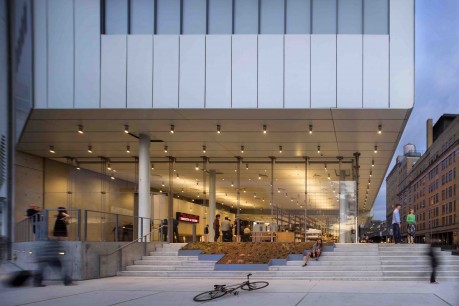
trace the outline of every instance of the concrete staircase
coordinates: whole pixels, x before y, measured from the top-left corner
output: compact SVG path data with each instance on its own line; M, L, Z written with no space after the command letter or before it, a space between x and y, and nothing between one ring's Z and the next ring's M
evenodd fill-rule
M195 270L197 272L213 271L216 261L203 261L198 260L198 256L178 256L178 250L182 248L187 243L173 243L171 244L165 244L156 247L155 251L150 252L150 256L142 256L142 259L134 261L134 264L126 267L126 271L121 272L120 275L141 276L154 276L161 277L194 275Z
M251 271L253 278L270 279L363 280L428 280L430 276L430 258L426 255L429 245L357 244L337 244L333 252L324 252L318 261L311 259L307 267L302 267L303 260L288 260L286 265L271 265L268 271ZM127 271L122 271L118 275L129 276L138 276L184 278L244 278L249 271L214 271L216 261L199 261L197 256L178 256L178 251L184 244L165 244L147 256L127 267ZM454 256L449 252L442 252L437 247L435 251L440 263L437 274L437 279L459 279L459 256Z

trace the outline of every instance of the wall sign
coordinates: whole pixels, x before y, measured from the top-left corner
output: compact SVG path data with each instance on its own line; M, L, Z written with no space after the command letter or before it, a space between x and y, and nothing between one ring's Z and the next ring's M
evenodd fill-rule
M176 212L176 220L184 222L197 223L199 223L199 216L197 215L188 214L186 213Z

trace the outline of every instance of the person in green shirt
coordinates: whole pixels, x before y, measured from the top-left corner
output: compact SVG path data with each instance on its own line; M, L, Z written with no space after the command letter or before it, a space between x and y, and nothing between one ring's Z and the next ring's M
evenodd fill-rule
M406 218L407 226L408 240L408 244L412 244L414 243L415 231L416 217L414 214L414 210L410 208L409 213Z

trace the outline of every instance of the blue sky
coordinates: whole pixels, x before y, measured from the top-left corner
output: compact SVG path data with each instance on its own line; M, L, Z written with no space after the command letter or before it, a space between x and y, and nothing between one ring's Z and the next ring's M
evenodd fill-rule
M416 24L415 28L416 34L415 50L416 56L416 92L415 105L389 169L393 167L397 155L401 155L403 146L407 143L414 143L418 150L424 152L426 148L425 133L425 123L427 119L432 118L434 122L444 113L459 113L459 0L416 0ZM374 211L374 219L385 219L386 186L384 181L375 202Z

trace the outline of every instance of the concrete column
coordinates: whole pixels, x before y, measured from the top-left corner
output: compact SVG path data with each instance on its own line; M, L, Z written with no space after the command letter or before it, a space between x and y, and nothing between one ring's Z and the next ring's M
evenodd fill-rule
M349 240L348 237L350 230L347 223L348 209L346 198L342 193L345 191L345 171L341 170L341 166L339 171L340 175L339 180L339 196L340 218L340 225L339 242L341 243L345 243L350 242L350 238ZM340 164L341 165L341 161Z
M168 202L168 242L171 243L173 242L173 238L174 236L173 232L174 210L173 204L174 200L173 189L174 159L173 157L169 157L169 181ZM177 238L178 242L180 242L178 236Z
M214 241L215 232L213 228L213 223L215 219L216 211L216 171L214 170L210 170L209 173L209 212L208 216L209 224L209 230L210 228L209 235L210 233L209 241Z
M148 135L142 134L139 137L139 167L138 196L139 200L138 209L138 214L140 217L149 218L151 217L150 192L150 138ZM140 221L139 219L138 238L140 238L142 234L145 235L150 232L150 224L149 219L143 219L143 226L140 226Z

